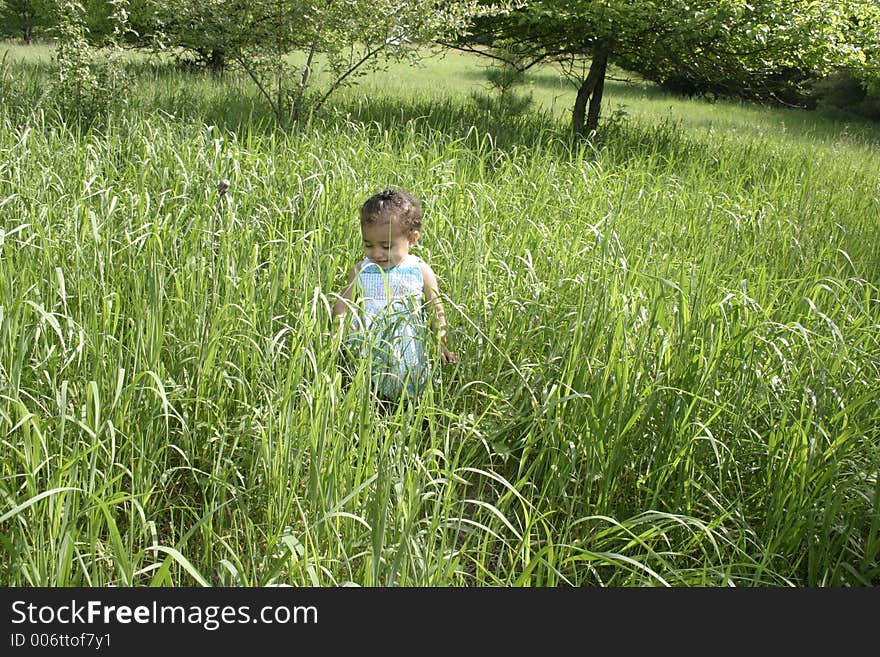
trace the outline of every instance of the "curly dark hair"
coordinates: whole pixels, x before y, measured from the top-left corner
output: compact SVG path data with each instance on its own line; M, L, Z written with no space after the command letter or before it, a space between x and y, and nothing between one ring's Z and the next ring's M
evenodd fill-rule
M404 228L408 234L417 231L421 231L423 213L420 202L416 197L402 190L389 188L379 192L368 198L362 205L360 209L360 220L362 225L388 222Z

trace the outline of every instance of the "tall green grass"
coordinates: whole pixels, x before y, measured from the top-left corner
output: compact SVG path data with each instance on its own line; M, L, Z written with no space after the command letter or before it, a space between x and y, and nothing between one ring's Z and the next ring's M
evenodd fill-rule
M671 116L618 118L592 143L572 144L563 119L543 110L499 126L460 97L422 98L353 91L307 126L282 134L232 86L159 72L138 86L125 112L87 130L31 103L5 103L0 113L0 533L2 582L12 586L204 585L657 586L872 586L880 583L880 395L879 165L874 139L826 125L821 136L792 137L744 112L744 130L695 128ZM426 230L417 250L438 271L459 364L436 369L433 386L419 403L381 413L370 400L364 365L344 361L328 315L333 298L358 252L357 206L368 194L388 185L404 186L424 200ZM8 98L39 94L41 70L32 68L4 86ZM224 196L215 187L225 177L232 185Z

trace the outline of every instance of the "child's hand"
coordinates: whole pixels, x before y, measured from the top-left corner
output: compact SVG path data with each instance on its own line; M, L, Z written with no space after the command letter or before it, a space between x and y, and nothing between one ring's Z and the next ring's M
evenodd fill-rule
M441 360L441 364L455 363L458 362L458 358L456 354L442 346L441 347L440 352Z

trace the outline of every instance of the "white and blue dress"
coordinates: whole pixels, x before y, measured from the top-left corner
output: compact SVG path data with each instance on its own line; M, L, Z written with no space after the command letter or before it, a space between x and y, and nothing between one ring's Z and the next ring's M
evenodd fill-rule
M420 394L429 378L429 366L425 348L426 330L423 299L423 279L420 258L409 253L400 263L390 269L384 270L367 257L360 263L356 286L359 312L353 315L349 343L357 355L369 361L371 384L375 392L387 399L399 398L404 394L413 397Z

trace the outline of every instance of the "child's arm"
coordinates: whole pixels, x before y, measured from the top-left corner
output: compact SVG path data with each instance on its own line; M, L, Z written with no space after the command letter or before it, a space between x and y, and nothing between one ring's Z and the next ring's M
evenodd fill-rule
M334 324L344 326L347 313L352 297L355 282L359 273L359 267L355 266L349 273L346 285L337 296L332 308L332 315L334 320Z
M439 334L441 363L453 363L459 359L455 353L447 349L446 345L447 339L447 325L445 313L439 294L439 288L435 274L427 263L421 262L423 281L423 290L429 311L430 326L431 330Z

